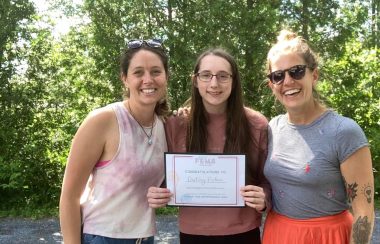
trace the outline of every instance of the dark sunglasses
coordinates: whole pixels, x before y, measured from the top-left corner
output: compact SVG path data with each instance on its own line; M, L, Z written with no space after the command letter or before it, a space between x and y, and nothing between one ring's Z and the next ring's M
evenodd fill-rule
M279 85L280 84L285 80L286 72L288 72L289 76L294 79L296 80L300 80L301 79L305 76L307 65L296 65L284 70L278 70L273 72L268 75L267 76L273 84Z
M149 40L132 40L127 43L128 48L133 49L139 48L145 44L150 47L153 48L162 48L162 42L160 40L156 39L151 39Z

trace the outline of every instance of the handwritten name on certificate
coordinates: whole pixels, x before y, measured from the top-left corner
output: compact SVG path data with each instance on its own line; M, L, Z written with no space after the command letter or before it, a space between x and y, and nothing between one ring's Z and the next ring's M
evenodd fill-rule
M244 207L244 202L243 198L240 194L240 187L245 186L245 155L241 154L211 154L165 153L166 180L167 188L174 194L168 205L177 206L203 206L226 207Z

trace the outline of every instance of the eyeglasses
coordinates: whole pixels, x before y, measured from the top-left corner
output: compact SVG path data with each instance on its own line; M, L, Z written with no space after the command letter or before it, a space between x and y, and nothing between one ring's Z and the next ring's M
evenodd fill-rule
M296 65L284 70L278 70L273 72L268 75L267 76L273 84L279 85L280 84L285 80L286 72L288 72L289 76L294 79L296 80L300 80L301 79L305 76L307 65Z
M225 83L229 82L232 75L226 72L219 72L216 74L212 74L211 72L207 71L203 71L196 74L195 75L203 82L210 82L214 76L215 76L218 82L221 83Z
M148 46L154 48L162 48L162 42L160 40L156 39L151 39L149 40L132 40L127 43L128 48L133 49L140 48L144 43Z

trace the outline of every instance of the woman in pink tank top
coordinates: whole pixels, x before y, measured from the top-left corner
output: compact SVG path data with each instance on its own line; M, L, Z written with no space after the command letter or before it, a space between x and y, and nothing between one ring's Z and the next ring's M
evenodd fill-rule
M128 43L128 47L122 54L120 62L121 78L126 90L126 99L92 111L83 122L79 128L73 140L63 181L60 203L60 221L64 242L72 244L85 243L146 243L153 244L156 231L154 211L149 207L146 198L148 187L152 185L160 186L164 178L163 155L167 148L162 118L166 116L169 110L166 100L168 73L168 58L160 41L156 40L133 40Z

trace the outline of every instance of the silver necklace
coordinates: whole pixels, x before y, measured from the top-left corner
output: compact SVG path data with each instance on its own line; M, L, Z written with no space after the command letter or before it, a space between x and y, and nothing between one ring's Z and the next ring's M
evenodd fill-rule
M152 124L150 128L150 132L148 136L148 134L145 130L144 128L135 117L129 103L129 101L127 102L130 113L134 119L138 124L141 128L146 136L147 136L148 140L148 144L151 145L152 145L153 141L152 140L152 136L154 124L154 116L153 114L153 119Z

